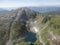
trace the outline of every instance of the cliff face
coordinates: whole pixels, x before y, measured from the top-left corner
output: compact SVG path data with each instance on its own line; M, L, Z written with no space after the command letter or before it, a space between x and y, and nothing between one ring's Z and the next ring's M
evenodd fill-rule
M51 15L47 14L49 15L45 14L42 14L31 10L26 8L21 8L13 11L7 12L9 13L0 14L0 45L31 45L29 44L34 43L34 45L43 45L41 44L46 45L52 45L56 44L59 45L60 43L60 38L59 40L60 36L60 32L59 34L60 30L59 32L60 28L60 20L59 22L60 18L60 15Z

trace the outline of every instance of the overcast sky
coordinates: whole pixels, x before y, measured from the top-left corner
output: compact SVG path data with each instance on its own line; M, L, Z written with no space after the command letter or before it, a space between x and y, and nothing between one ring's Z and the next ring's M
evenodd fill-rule
M11 7L19 7L32 6L60 6L60 0L0 0L0 8L4 8Z

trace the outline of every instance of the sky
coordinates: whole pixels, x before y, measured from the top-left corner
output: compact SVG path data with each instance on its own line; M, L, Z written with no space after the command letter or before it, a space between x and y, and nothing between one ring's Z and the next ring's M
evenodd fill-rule
M4 8L11 7L23 7L34 6L38 7L39 6L60 6L60 0L0 0L0 8Z

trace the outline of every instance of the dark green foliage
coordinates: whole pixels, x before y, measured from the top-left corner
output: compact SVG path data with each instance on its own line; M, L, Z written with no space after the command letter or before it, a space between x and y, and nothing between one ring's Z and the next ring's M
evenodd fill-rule
M42 21L43 24L44 22L44 24L49 21L50 21L51 17L47 15L47 17L46 15Z
M14 22L12 26L11 32L11 36L13 40L14 39L25 36L28 32L27 30L26 23L22 21L23 22L21 22L17 21L19 22Z

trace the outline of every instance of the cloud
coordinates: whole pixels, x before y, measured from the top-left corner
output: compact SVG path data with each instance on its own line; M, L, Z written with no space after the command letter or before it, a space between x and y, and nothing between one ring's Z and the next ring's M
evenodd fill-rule
M19 7L32 6L59 6L60 4L60 2L10 2L6 1L8 2L3 3L5 2L0 3L0 8L13 7Z
M14 2L16 3L10 2L12 3L0 3L0 7L19 7L30 6L36 6L39 5L33 2Z

